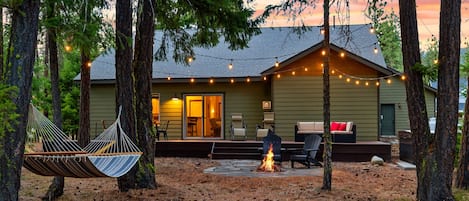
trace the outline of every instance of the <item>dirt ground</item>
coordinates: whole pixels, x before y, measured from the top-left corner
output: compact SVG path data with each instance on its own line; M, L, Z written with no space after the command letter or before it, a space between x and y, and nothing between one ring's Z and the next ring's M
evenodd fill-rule
M220 164L215 160L192 158L155 158L156 170L157 189L151 190L132 190L128 192L118 192L116 178L94 178L86 179L66 178L64 194L59 200L93 200L134 201L157 200L173 201L188 200L223 200L227 201L246 200L258 200L262 201L285 200L360 200L368 201L375 200L415 200L416 179L415 170L404 170L391 163L386 163L382 166L374 166L367 162L355 163L333 162L332 191L322 191L322 176L297 176L276 178L272 177L255 178L251 177L240 177L206 174L202 171L207 168L216 166ZM42 177L34 174L23 168L20 195L20 200L38 200L44 195L53 177ZM290 165L286 162L282 166Z

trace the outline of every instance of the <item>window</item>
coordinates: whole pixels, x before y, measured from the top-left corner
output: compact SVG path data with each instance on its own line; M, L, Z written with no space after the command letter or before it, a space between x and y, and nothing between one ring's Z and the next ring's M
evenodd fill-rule
M152 97L152 102L151 100L152 106L152 121L154 125L159 124L160 120L160 101L159 94L153 94Z

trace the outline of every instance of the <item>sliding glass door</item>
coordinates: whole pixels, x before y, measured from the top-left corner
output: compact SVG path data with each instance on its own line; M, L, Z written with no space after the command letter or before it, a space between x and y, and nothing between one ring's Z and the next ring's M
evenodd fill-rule
M184 94L184 110L183 114L184 132L184 138L187 139L215 138L219 139L222 138L223 124L223 94Z

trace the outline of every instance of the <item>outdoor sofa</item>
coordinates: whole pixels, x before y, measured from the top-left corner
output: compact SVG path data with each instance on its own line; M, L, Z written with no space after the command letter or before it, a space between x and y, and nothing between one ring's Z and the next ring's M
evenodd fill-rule
M330 126L332 141L339 143L356 143L356 126L352 121L344 122L338 122L332 121ZM294 128L295 130L295 142L304 142L305 135L312 134L317 134L323 137L324 130L323 127L324 127L323 122L317 122L307 121L309 122L298 121Z

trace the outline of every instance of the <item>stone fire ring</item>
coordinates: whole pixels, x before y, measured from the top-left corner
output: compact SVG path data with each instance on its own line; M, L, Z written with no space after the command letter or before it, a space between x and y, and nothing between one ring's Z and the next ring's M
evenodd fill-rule
M260 172L256 171L257 167L261 164L261 160L217 160L221 165L214 167L206 168L203 173L210 174L229 176L256 177L280 177L303 176L323 176L323 169L319 167L313 166L309 169L303 165L298 163L295 164L295 168L290 168L290 163L283 163L281 168L282 172Z

